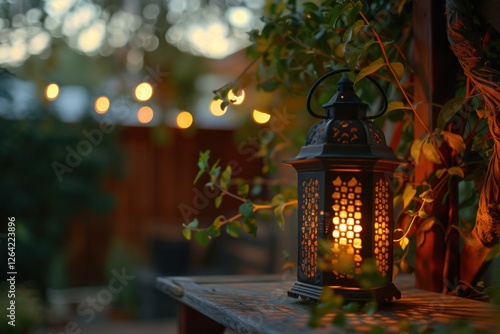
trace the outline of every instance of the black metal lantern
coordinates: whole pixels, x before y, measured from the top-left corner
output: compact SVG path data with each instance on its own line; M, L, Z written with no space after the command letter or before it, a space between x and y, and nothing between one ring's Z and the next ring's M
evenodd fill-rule
M307 99L307 108L310 114L323 120L312 126L307 136L306 143L301 149L297 157L284 161L285 164L292 165L298 172L298 280L288 294L292 297L318 301L324 286L332 288L335 293L343 295L346 300L357 301L367 301L376 298L379 302L390 301L394 298L399 299L402 295L392 282L393 254L393 202L392 185L393 173L400 161L386 143L383 131L369 120L382 116L387 109L387 99L384 91L378 83L370 77L365 77L372 81L382 93L384 102L381 112L374 116L366 116L367 104L362 103L354 91L352 81L344 76L337 84L337 92L324 107L326 115L318 115L310 107L311 96L316 87L325 79L335 74L349 71L347 68L327 73L312 86ZM349 273L319 270L318 265L319 239L325 239L331 247L333 264L348 259L353 263L353 270ZM367 290L360 287L353 274L361 273L361 264L367 258L375 258L378 274L386 279L383 285Z

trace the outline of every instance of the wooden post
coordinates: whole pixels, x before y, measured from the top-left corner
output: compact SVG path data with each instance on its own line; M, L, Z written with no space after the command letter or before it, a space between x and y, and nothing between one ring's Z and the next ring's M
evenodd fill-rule
M414 52L414 102L419 104L416 110L424 125L415 120L414 131L414 138L420 138L427 132L426 128L432 131L436 125L439 110L431 105L435 103L443 104L453 97L455 77L456 60L449 48L447 39L444 1L421 0L413 2ZM416 287L422 289L441 292L446 286L445 281L455 282L458 277L458 237L455 232L451 230L448 250L445 241L445 232L437 226L433 226L431 230L426 233L424 243L416 251L416 266L415 271ZM444 204L442 199L446 190L444 186L444 191L434 194L433 211L428 213L435 216L447 229L452 224L456 224L457 214L456 198L450 195ZM425 161L415 167L415 182L420 184L436 168L431 162ZM446 159L450 159L449 154L443 151Z

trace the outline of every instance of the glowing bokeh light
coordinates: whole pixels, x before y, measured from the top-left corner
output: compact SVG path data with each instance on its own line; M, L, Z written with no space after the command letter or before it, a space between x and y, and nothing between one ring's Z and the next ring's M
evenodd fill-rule
M251 21L253 16L252 12L251 12L248 8L244 7L239 6L241 7L233 7L229 9L227 13L227 17L230 23L234 26L240 28L245 28L249 27Z
M210 112L215 116L221 116L225 114L227 110L227 105L223 110L221 107L222 101L220 100L212 100L212 102L210 104Z
M58 85L54 83L50 83L52 84L47 85L45 92L45 96L47 100L51 101L55 100L58 96L59 94L59 90L60 90Z
M186 129L190 127L192 125L193 121L193 117L190 113L186 111L182 111L177 115L176 122L178 127L182 129Z
M270 120L271 116L270 114L254 109L253 112L252 116L254 121L259 124L264 124L268 122Z
M152 108L148 106L143 106L138 110L137 117L138 121L141 123L145 124L150 123L154 116L154 112Z
M234 105L239 105L244 101L245 97L245 91L241 89L238 93L240 94L236 95L232 90L229 91L227 96L229 101Z
M141 82L143 83L138 84L135 89L135 96L137 100L142 101L146 101L150 99L153 93L153 88L150 83L145 82Z
M105 96L101 96L97 98L94 104L94 108L97 114L103 114L105 113L109 110L110 104L109 98Z
M78 48L82 51L88 53L92 53L97 50L102 45L105 35L106 31L106 27L105 22L99 21L94 23L80 33L78 37Z

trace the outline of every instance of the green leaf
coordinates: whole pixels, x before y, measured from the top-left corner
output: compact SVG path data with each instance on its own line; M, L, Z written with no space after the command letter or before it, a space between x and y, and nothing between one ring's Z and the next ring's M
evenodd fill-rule
M440 164L441 160L436 148L433 144L428 142L424 142L422 145L422 151L424 155L427 160L436 164Z
M226 219L224 215L219 215L219 216L215 218L212 224L213 227L217 229L220 229L221 225L222 227Z
M371 74L377 71L378 70L382 67L386 65L386 64L383 59L384 58L378 58L378 59L374 61L369 65L361 70L359 74L357 76L354 83L356 84L357 82L366 76Z
M327 302L332 299L333 299L334 295L334 293L332 289L326 286L325 285L322 289L322 291L320 297L320 301L323 302Z
M209 239L211 238L215 238L220 236L221 234L220 226L215 225L211 225L207 230L207 232Z
M318 40L324 36L326 32L326 30L324 26L322 26L319 31L319 32L314 35L314 39L317 40Z
M428 214L424 211L420 210L419 212L418 210L418 215L419 217L424 219L428 218Z
M378 305L377 301L373 300L372 300L363 305L362 310L362 312L371 316L376 313L377 309L378 309Z
M221 169L219 165L218 167L219 160L213 165L212 166L210 170L210 175L216 178L220 175L220 171Z
M361 1L357 1L355 5L349 14L348 19L349 24L355 20L356 20L357 17L363 6ZM362 21L361 21L362 23L364 22ZM355 23L356 24L358 21Z
M239 206L239 212L242 216L246 218L253 217L253 209L254 207L252 201L248 200Z
M333 319L332 324L337 327L342 329L346 327L347 327L348 321L344 312L335 315L335 316Z
M229 184L230 185L232 170L231 166L227 166L220 178L220 184L223 189L228 189Z
M200 152L199 160L198 161L198 166L201 168L199 169L206 168L208 165L208 160L210 156L210 150L207 150L203 152ZM204 167L201 167L202 166Z
M361 29L362 29L366 26L362 20L357 20L353 25L348 27L343 35L342 39L344 43L348 43L354 39Z
M242 184L238 186L237 193L239 196L243 196L244 197L248 196L249 190L249 184Z
M183 237L187 240L191 240L191 229L187 227L184 227L182 233L183 233Z
M221 193L220 195L215 198L214 203L216 208L219 208L222 202L223 196L224 198L224 193Z
M281 230L284 230L284 216L283 211L284 209L283 204L281 204L275 208L274 209L274 213L276 220L277 223Z
M357 312L359 309L359 304L355 302L350 302L342 307L342 309L348 312L353 313Z
M409 243L409 239L406 237L405 237L401 239L399 243L400 243L401 248L404 250Z
M209 239L209 235L207 231L205 230L199 230L201 231L197 231L195 237L197 241L201 246L206 247L208 244Z
M444 131L440 132L444 139L452 149L462 154L464 153L466 146L463 137L457 134L447 131L442 130Z
M406 0L401 0L398 5L397 10L398 15L400 15L402 11L405 4L406 4Z
M257 224L255 219L253 218L246 218L243 223L243 227L246 232L254 237L256 237L257 231Z
M424 202L429 203L433 202L434 200L434 198L432 196L432 190L430 189L421 193L419 196Z
M440 168L442 169L438 169L435 174L436 174L436 176L439 180L447 170L446 168Z
M403 204L405 209L410 203L413 199L416 193L416 189L414 188L412 184L407 184L405 187L403 194Z
M437 127L441 129L445 127L446 123L448 123L451 119L461 108L461 107L465 100L465 96L454 98L448 101L441 109L438 115L437 122Z
M363 56L372 44L376 44L376 43L372 38L371 40L361 45L360 45L353 49L349 56L347 60L349 67L352 72L356 69L358 60Z
M404 212L411 217L412 217L417 214L416 213L416 212L412 210L408 210Z
M240 234L241 230L241 223L238 221L233 221L227 224L226 225L226 233L232 237L234 238L238 238Z
M390 101L388 105L386 113L387 112L391 112L389 111L404 109L411 110L411 107L407 107L403 102L399 101Z
M423 141L420 139L415 139L412 144L411 149L411 156L416 164L420 163L419 162L421 152Z
M281 194L277 194L272 198L271 203L274 206L276 206L273 211L276 218L276 221L279 227L283 230L284 230L284 214L283 214L285 199L284 201L284 196Z
M199 159L197 165L199 169L199 171L197 174L197 175L194 180L193 184L197 184L196 183L198 180L203 174L203 173L207 171L208 167L208 160L210 156L210 150L207 150L203 152L200 152Z
M205 170L204 169L200 169L197 174L193 182L193 184L196 184L199 179L205 172Z
M343 14L351 12L353 8L353 6L351 2L347 2L342 6L335 6L332 11L331 21L333 28L335 28L337 24L337 23L342 16Z
M450 175L455 175L460 177L463 178L465 177L464 171L462 167L461 167L456 166L452 167L447 170Z
M188 225L188 227L192 229L196 229L198 227L199 223L198 219L195 218L195 219L191 221Z
M391 62L390 65L392 69L393 69L396 74L398 80L400 80L401 79L403 75L405 70L403 64L399 62Z
M418 247L422 246L425 241L425 236L426 232L430 230L434 225L437 221L435 217L434 216L426 219L418 226L416 234L416 246Z

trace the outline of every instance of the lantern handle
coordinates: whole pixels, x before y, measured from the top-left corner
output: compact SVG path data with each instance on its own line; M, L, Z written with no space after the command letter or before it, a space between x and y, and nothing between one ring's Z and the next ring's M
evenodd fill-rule
M351 70L347 68L342 69L334 70L327 73L322 76L314 83L309 92L307 96L306 104L308 112L314 117L321 119L328 119L327 115L320 115L315 113L312 109L310 104L313 92L318 86L321 82L333 75L346 72L351 72ZM383 104L381 110L376 115L370 116L366 116L365 119L372 120L380 117L384 115L387 110L388 106L388 101L386 93L380 84L372 77L368 75L369 76L364 76L368 79L378 88L383 98ZM355 68L354 73L359 74L360 70L356 69Z

